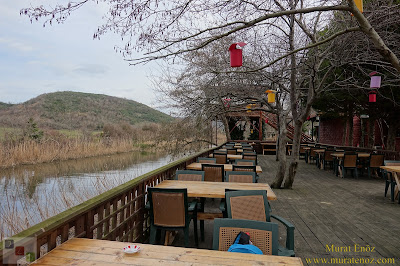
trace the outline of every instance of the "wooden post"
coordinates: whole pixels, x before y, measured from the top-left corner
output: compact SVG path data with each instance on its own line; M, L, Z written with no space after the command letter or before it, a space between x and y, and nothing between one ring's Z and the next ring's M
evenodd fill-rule
M260 110L259 115L259 140L262 141L262 129L263 131L262 122L262 113Z

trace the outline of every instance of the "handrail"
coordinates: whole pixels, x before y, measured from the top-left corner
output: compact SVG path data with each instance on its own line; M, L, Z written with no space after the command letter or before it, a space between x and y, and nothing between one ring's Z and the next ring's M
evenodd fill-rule
M36 238L37 252L38 257L51 250L72 237L81 237L124 241L135 242L139 242L146 238L144 235L148 229L147 217L145 207L147 192L147 187L156 185L166 179L171 179L174 175L176 170L183 169L189 164L196 161L196 157L201 157L208 156L212 151L221 147L221 145L216 147L202 151L191 156L179 160L145 174L107 191L84 202L60 213L25 230L11 237L15 239L20 238ZM3 246L0 242L0 262L3 262Z

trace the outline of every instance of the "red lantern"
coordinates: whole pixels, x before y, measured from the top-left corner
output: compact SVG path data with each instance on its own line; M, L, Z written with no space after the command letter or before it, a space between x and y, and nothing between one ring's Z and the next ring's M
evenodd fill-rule
M228 108L230 107L230 103L231 99L229 98L224 98L223 101L225 107Z
M378 92L374 91L370 91L369 94L369 102L376 102L376 93Z
M238 67L242 66L242 47L246 45L246 43L240 42L239 43L235 43L233 44L229 47L230 55L230 61L231 67Z
M267 125L268 123L268 119L266 117L265 122Z

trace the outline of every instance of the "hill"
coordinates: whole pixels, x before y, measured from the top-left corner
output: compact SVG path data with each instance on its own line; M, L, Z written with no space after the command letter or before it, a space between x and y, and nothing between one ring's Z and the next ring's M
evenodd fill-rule
M21 104L9 105L0 103L0 125L7 127L24 127L31 116L39 127L53 129L88 129L92 130L101 129L104 124L113 124L126 122L132 125L145 122L150 122L159 123L165 121L170 121L174 119L168 115L135 101L99 94L95 94L65 91L45 94L39 96Z
M13 105L14 104L9 104L1 102L0 103L0 110L3 109L5 109Z

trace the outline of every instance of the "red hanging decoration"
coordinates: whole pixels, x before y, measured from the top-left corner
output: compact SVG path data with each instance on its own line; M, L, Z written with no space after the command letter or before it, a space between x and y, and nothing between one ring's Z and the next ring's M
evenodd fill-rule
M242 66L242 47L243 47L247 44L243 42L238 42L240 43L236 43L232 44L229 48L230 54L230 61L231 67L238 67Z
M376 93L378 92L374 91L370 91L369 94L369 102L376 102Z
M229 98L224 98L223 101L225 107L228 108L230 107L230 103L231 99Z

